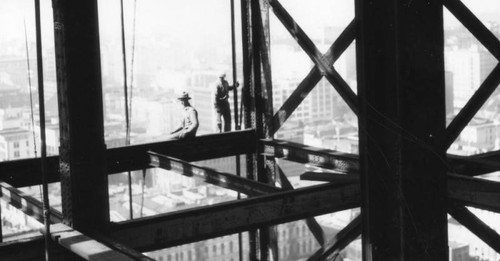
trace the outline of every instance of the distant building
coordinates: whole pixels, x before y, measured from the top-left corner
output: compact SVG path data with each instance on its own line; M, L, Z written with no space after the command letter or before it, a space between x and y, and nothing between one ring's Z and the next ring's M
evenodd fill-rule
M472 260L469 254L469 245L465 243L460 243L452 241L450 241L449 244L449 261L470 261Z
M13 160L25 158L29 158L34 156L33 139L32 132L28 130L20 128L14 128L8 129L0 130L0 161Z
M199 122L198 135L210 133L214 133L216 129L216 125L214 103L214 96L213 89L215 88L220 72L213 70L209 70L207 71L196 71L191 74L190 75L187 80L187 89L192 97L191 104L197 109ZM233 115L232 96L232 91L230 94L230 101L231 112ZM234 121L232 116L232 127L234 130Z
M464 128L459 137L455 142L452 148L454 150L463 151L459 154L464 154L468 155L477 154L482 152L486 152L494 150L497 143L499 126L499 123L486 119L478 117L474 117L466 127Z
M459 108L463 107L481 84L480 63L481 65L480 52L480 48L476 45L472 45L467 48L460 48L457 46L447 47L445 50L445 65L446 71L449 71L453 73L452 80L454 91L454 106Z

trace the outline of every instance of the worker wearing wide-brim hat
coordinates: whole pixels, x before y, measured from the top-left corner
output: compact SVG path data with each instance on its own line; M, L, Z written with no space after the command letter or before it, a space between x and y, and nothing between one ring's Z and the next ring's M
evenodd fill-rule
M198 118L198 114L195 108L191 106L189 101L191 98L188 93L184 91L175 98L180 102L183 107L182 112L182 117L181 121L179 125L175 130L171 132L170 139L180 139L191 138L195 137L199 124Z

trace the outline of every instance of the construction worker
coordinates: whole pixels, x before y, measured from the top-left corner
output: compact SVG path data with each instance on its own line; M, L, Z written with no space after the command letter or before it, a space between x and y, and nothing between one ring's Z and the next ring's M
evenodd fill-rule
M223 73L219 75L219 80L216 85L214 91L214 107L216 112L217 132L226 132L231 130L231 113L230 106L228 101L229 95L229 91L233 90L234 88L239 86L239 82L236 82L235 86L230 86L225 79L226 75L227 74ZM224 128L222 128L222 118L224 122Z
M182 118L180 123L178 127L170 133L169 138L172 139L184 139L191 138L195 137L199 124L198 118L198 114L195 108L191 106L189 100L191 99L186 91L177 97L177 99L183 107L182 114Z

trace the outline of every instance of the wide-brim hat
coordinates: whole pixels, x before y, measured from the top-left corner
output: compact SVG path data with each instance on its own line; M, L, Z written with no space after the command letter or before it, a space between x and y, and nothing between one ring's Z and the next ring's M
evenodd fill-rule
M177 96L177 99L182 100L187 100L191 99L191 98L187 92L183 92Z

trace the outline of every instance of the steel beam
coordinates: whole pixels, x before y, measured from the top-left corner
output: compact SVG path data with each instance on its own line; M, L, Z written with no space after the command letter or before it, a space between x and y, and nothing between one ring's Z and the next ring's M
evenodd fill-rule
M448 154L448 164L450 168L449 172L457 174L465 175L470 176L476 176L494 172L500 170L500 152L496 151L472 156L464 156L452 155Z
M455 140L459 136L461 132L467 125L481 108L491 95L496 89L500 83L500 64L497 65L484 81L479 88L473 95L459 113L452 121L448 126L446 130L447 134L446 138L443 145L447 149Z
M300 176L301 180L322 181L330 182L335 183L359 183L359 176L357 175L351 175L341 174L322 172L306 172Z
M251 198L192 209L179 211L172 213L126 221L113 225L111 236L124 244L140 251L149 251L168 247L249 230L259 227L294 221L308 217L339 211L359 206L360 196L358 185L344 185L324 184L315 186Z
M442 1L445 6L469 31L473 35L478 39L481 43L496 59L500 61L500 40L478 19L465 5L462 1L458 0L444 0Z
M4 182L0 182L0 194L3 200L4 200L11 205L17 208L27 215L32 217L42 224L44 223L43 205L41 201L32 197ZM51 207L50 212L50 223L58 223L62 222L63 217L61 212Z
M143 144L111 149L107 150L108 160L108 173L118 173L133 170L141 170L149 167L149 158L148 151L152 151L173 157L188 161L195 161L232 156L239 154L249 153L255 150L255 145L253 141L255 138L255 130L245 130L199 136L189 140L174 140L155 143Z
M329 64L308 36L294 20L286 10L279 2L278 0L269 0L269 4L271 5L273 11L277 17L301 47L311 59L320 69L322 73L337 91L354 113L358 113L357 97L356 95L333 67L331 64Z
M277 132L284 123L307 96L321 79L323 76L320 70L316 64L308 74L278 110L273 118L274 132ZM344 52L355 39L355 20L353 20L344 30L341 34L322 57L329 65L333 64Z
M261 140L261 153L296 162L309 164L318 167L332 170L340 173L353 174L359 172L359 164L358 155L345 153L341 153L336 151L326 149L318 148L296 143L280 140Z
M359 110L359 141L361 174L363 237L363 260L448 260L446 177L446 150L441 145L446 125L445 111L443 7L440 1L427 1L395 0L373 1L355 0L358 23L356 46Z
M109 149L106 151L108 172L110 174L118 173L149 168L149 157L147 152L151 150L189 161L196 161L247 153L255 151L255 131L250 129L248 130L237 131L218 134L214 134L199 136L191 140L176 140L134 145L123 147ZM37 185L41 184L40 174L40 158L26 159L14 161L0 162L0 179L15 187L21 187ZM49 182L60 182L59 169L59 156L49 156L47 166L49 177Z
M496 251L500 254L500 235L477 217L464 206L457 205L451 204L448 209L451 216L463 225L470 231Z
M0 243L0 256L2 260L17 260L22 261L41 260L45 260L45 245L43 236L35 236L37 237L28 238L19 240ZM51 248L51 258L54 258L54 260L64 260L62 259L56 259L55 257L60 255L60 253L56 253L56 251L61 252L59 248Z
M56 0L52 2L53 12L58 95L60 127L60 163L59 172L61 176L61 189L63 216L63 222L77 229L85 232L91 229L105 229L109 222L109 202L104 135L102 85L98 20L97 0L73 2L69 5L66 0Z
M306 218L306 223L309 229L319 244L319 245L323 247L325 243L324 235L324 231L323 230L319 224L315 219L314 217L310 217ZM294 189L288 178L279 166L277 166L279 174L281 184L282 188L286 189L287 190L294 190Z
M306 261L319 261L326 260L329 256L337 254L346 247L353 241L361 235L361 216L358 216L350 222L346 227L337 233L333 239L329 242L327 246L321 248L317 251L310 257Z
M171 157L153 152L149 152L150 160L150 166L159 167L166 170L170 170L186 176L200 178L204 180L205 182L252 196L267 194L280 191L280 189L269 185L251 180L228 173L219 172L209 168L203 167Z
M53 241L77 255L86 260L93 261L105 260L114 261L131 261L136 260L120 252L116 251L97 241L63 224L57 224L50 227L52 231L50 235Z
M448 187L447 191L448 197L451 202L457 202L478 208L496 212L500 212L500 182L497 182L483 179L475 178L460 175L448 174Z

